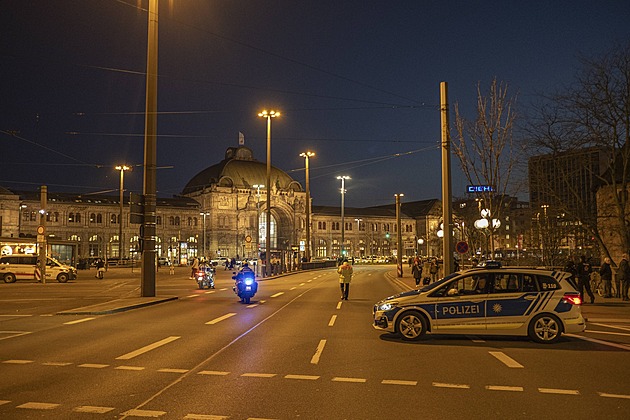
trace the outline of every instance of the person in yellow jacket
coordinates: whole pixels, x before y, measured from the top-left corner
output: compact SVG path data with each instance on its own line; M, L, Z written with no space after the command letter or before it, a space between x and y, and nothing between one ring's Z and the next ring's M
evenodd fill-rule
M347 259L344 259L342 263L338 268L337 271L339 275L339 279L341 291L341 300L348 300L349 289L351 280L353 275L353 268L350 264Z

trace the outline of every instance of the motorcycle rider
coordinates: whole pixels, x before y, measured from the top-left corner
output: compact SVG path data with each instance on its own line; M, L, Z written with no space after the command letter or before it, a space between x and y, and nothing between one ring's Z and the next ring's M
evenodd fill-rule
M236 292L241 290L242 284L245 280L246 276L255 279L255 274L253 270L249 266L247 262L245 262L240 270L233 278L235 281L234 291ZM256 292L257 286L255 285L254 293Z

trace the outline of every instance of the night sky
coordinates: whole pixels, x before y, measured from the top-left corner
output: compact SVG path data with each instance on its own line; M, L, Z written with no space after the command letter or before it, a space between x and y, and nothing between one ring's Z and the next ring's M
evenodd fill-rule
M441 198L439 83L448 82L452 122L455 102L473 119L477 84L488 86L493 77L508 83L522 115L537 98L571 83L580 66L579 56L591 57L607 52L615 42L630 41L630 1L530 1L212 0L159 0L158 164L157 187L159 196L168 197L181 192L188 181L199 172L223 159L227 147L238 146L239 131L260 162L266 160L266 121L256 115L263 109L276 109L283 114L272 122L272 163L304 184L304 159L297 155L309 149L317 154L311 161L311 193L315 205L340 205L338 175L347 175L345 206L356 207L394 203L394 193L405 193L404 201ZM32 190L47 184L50 192L117 193L119 173L112 168L120 162L139 166L125 176L125 189L142 193L143 144L148 1L129 0L1 0L0 9L0 186L21 190ZM453 195L463 197L466 183L453 157Z

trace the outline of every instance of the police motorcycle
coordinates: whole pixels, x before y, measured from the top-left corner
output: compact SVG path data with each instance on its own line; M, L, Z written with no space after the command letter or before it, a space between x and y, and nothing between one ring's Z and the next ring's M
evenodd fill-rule
M248 266L245 262L242 269L238 273L234 272L232 277L235 281L234 291L243 303L249 304L251 299L257 291L258 287L258 283L255 278L255 274Z
M195 279L200 289L206 289L204 288L215 289L214 277L215 269L211 266L201 265L195 274Z

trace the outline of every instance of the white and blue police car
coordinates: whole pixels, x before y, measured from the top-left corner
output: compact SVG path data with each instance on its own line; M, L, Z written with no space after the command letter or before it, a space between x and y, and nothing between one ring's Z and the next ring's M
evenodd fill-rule
M528 336L538 343L553 343L559 340L562 333L577 333L585 330L585 321L581 313L581 297L570 280L570 273L528 268L503 268L498 264L489 263L484 267L470 269L454 273L428 286L389 297L375 304L373 311L375 329L400 335L403 340L418 340L428 332L436 334L460 334Z

